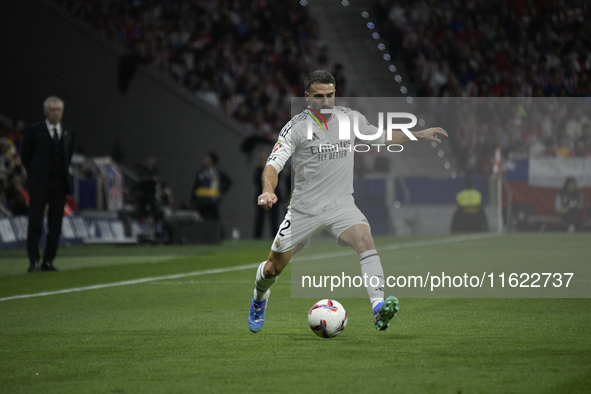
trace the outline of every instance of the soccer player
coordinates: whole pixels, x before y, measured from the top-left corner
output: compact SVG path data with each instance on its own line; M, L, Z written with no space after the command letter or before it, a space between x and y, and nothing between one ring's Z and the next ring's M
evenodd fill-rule
M311 239L323 230L327 230L335 236L340 245L350 245L359 255L362 274L379 279L378 286L366 286L374 317L374 323L377 330L386 330L392 318L397 314L399 306L397 298L392 296L384 299L384 276L379 256L375 248L368 221L354 203L353 192L353 149L355 134L351 131L349 140L339 140L339 121L333 114L323 114L326 125L321 121L322 128L313 122L313 138L308 139L308 116L320 113L323 108L337 110L349 116L351 126L355 118L361 133L365 135L374 135L380 130L367 122L363 115L349 108L334 105L336 89L334 77L328 71L318 70L311 73L304 81L305 96L308 106L303 112L293 117L283 128L268 160L262 176L263 191L258 198L258 206L268 210L278 201L275 192L279 174L287 160L291 157L294 177L294 188L288 211L276 235L267 260L261 263L256 272L255 290L249 315L249 327L252 332L259 332L264 324L270 288L295 253L307 247ZM448 136L442 128L430 128L412 133L417 139L440 142L438 135ZM389 144L402 144L411 140L405 133L393 131Z

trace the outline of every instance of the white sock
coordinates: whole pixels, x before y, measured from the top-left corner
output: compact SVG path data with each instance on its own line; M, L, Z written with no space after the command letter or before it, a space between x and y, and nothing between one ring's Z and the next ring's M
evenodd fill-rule
M263 261L259 266L257 270L255 283L254 298L256 302L261 302L269 298L270 292L270 287L274 284L278 277L269 278L265 278L263 272L266 261Z
M372 249L360 254L360 263L362 275L363 276L367 275L367 285L366 289L371 303L372 310L377 305L384 300L384 276L382 267L379 256L376 250ZM373 277L378 277L378 281L377 286L370 286L372 276ZM376 284L375 278L372 284Z

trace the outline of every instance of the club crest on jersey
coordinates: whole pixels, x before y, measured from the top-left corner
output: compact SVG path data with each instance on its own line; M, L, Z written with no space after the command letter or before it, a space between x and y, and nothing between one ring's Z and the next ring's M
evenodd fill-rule
M311 139L308 139L308 141L313 141L321 139L316 135L318 134L314 133L313 134Z
M279 142L277 142L274 147L272 152L275 153L281 148L282 148L282 144Z
M278 249L280 246L280 239L278 236L275 241L275 244Z

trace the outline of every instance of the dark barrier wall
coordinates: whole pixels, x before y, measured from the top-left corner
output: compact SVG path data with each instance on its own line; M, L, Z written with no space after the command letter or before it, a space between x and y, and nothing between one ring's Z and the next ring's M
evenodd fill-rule
M126 94L121 93L118 84L118 62L123 50L81 22L65 16L62 10L44 1L20 0L2 5L0 13L0 109L31 122L43 119L42 102L48 95L58 95L65 100L64 122L77 129L77 144L88 155L107 155L112 152L117 138L125 155L124 164L130 167L152 156L156 158L161 175L172 188L177 202L188 199L195 174L206 151L213 150L218 153L221 166L233 180L233 185L222 206L222 218L227 232L237 226L245 236L251 234L255 190L252 184L252 170L244 154L239 151L239 145L246 132L242 126L194 97L186 90L149 66L139 66Z

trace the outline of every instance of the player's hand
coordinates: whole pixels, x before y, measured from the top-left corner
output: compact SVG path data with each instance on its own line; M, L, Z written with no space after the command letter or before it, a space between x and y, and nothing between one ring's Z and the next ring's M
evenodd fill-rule
M438 135L448 137L448 136L447 132L443 129L439 127L435 127L433 128L429 128L415 133L415 136L419 139L441 143L441 141L438 137Z
M257 200L257 204L264 209L267 210L271 209L273 205L277 202L278 198L277 197L274 193L266 192L265 192L258 196Z

